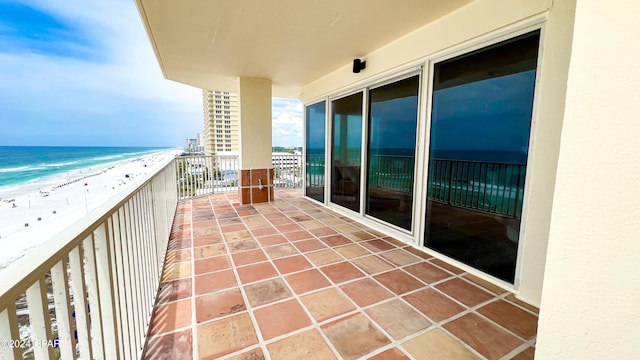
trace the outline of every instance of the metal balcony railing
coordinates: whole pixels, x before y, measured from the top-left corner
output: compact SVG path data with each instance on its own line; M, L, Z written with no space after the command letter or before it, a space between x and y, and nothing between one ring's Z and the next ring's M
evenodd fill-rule
M176 171L177 186L179 199L186 199L191 197L223 192L230 192L237 191L239 167L239 157L235 155L198 155L194 156L176 157ZM274 174L273 185L277 188L295 188L302 187L302 154L288 154L286 155L272 155L272 163Z
M132 189L92 211L88 215L5 269L0 284L0 359L34 359L139 359L142 353L159 284L165 254L177 203L175 180L176 162L170 159L149 175L132 185Z

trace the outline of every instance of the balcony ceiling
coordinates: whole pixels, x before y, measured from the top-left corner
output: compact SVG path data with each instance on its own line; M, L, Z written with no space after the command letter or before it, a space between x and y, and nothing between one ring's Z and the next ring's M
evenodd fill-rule
M411 31L445 15L470 2L472 0L304 0L187 0L175 1L135 0L164 75L168 79L201 88L234 91L239 77L272 79L274 96L287 97L298 97L300 87L331 72Z

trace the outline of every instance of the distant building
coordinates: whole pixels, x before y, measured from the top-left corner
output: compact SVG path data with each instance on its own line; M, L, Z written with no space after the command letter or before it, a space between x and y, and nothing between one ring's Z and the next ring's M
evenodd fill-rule
M205 152L208 155L239 151L239 103L238 94L219 91L203 90L204 139L203 141Z

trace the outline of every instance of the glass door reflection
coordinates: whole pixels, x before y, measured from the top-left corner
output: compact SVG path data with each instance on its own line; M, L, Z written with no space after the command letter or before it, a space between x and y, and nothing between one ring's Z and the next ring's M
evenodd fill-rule
M309 197L324 203L325 175L325 130L326 118L325 101L319 103L307 106L305 115L306 125L306 137L305 142L306 156L305 160L306 172L306 183L305 194Z
M407 230L411 230L412 221L415 151L418 108L419 75L369 90L369 132L368 137L366 214Z
M331 191L330 201L356 212L360 212L360 192L362 137L362 111L363 93L361 92L333 101L331 118L332 124L332 139L331 144L332 148L331 169Z
M539 43L539 31L535 31L434 65L431 129L430 137L425 242L426 246L510 283L514 282L524 190L526 164L528 149Z

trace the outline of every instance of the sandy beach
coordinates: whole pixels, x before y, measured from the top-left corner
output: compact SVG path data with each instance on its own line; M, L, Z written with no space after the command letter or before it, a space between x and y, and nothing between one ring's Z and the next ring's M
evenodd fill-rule
M178 151L172 150L128 160L73 171L59 177L51 178L0 192L0 243L2 250L0 254L0 269L6 266L58 233L115 195L126 190L128 186L146 174L157 169L157 166L169 157L174 157Z

